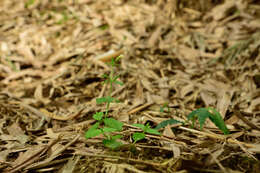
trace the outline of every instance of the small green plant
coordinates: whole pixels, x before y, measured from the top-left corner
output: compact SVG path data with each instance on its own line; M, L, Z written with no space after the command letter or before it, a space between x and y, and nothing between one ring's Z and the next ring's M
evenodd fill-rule
M166 108L168 113L170 112L170 107L168 106L168 102L166 102L162 105L164 106L160 106L160 112L163 113Z
M150 127L149 123L145 124L147 125L139 124L133 124L133 126L140 128L142 128L140 129L144 132L137 132L133 133L132 138L133 136L134 143L135 143L140 140L144 139L146 137L145 133L153 134L156 135L160 135L160 132L157 131L157 129L154 129Z
M200 129L202 129L204 124L205 124L206 119L208 118L225 134L229 134L229 131L225 124L225 123L220 114L216 109L212 108L208 107L210 108L200 108L193 111L188 115L188 120L190 120L192 121L192 125L194 128L194 124L197 118L198 120L200 125Z
M99 25L99 29L103 30L107 30L109 27L109 25L108 24L104 24L100 26Z
M112 59L108 64L111 68L109 75L106 74L102 76L105 80L104 83L109 85L108 95L104 97L99 98L95 99L97 104L101 104L105 103L106 107L106 108L105 112L96 112L93 116L93 120L94 118L97 122L86 131L85 135L86 139L92 138L102 134L105 138L103 141L104 146L109 147L107 148L115 149L122 146L123 145L118 139L122 138L122 135L112 135L113 132L118 132L122 131L123 125L123 123L113 118L109 118L108 115L111 103L116 103L120 102L116 99L112 97L113 87L114 84L123 85L122 81L118 81L119 75L115 75L114 67L118 64L115 64L119 61L120 57L115 58L117 59ZM143 132L136 132L133 134L134 144L138 141L143 139L146 137L145 133L155 134L156 135L160 135L160 133L155 129L151 128L149 124L144 125L142 124L134 124L133 126L141 128ZM131 150L136 147L130 145Z
M104 103L106 104L106 108L105 113L103 112L97 112L93 115L93 119L97 120L97 121L85 134L86 139L88 139L102 134L106 138L103 140L103 144L107 147L113 149L117 148L123 144L117 140L123 137L120 135L112 135L113 132L118 132L122 131L123 123L113 118L108 118L108 113L110 106L110 104L114 102L118 102L119 101L111 96L113 89L113 84L117 84L122 85L124 84L118 80L119 76L114 74L114 67L116 66L116 62L119 61L120 56L115 59L112 59L110 63L107 63L111 66L111 70L109 75L102 75L105 79L104 83L110 84L109 85L109 91L107 96L105 97L97 98L95 103L100 104Z
M97 113L93 115L93 118L98 121L85 133L85 137L88 139L99 135L102 134L105 136L105 140L104 138L103 143L106 147L113 149L114 149L122 145L122 143L116 140L119 139L123 136L119 135L111 135L112 132L122 131L123 123L112 118L104 118L104 113L102 112L97 112ZM104 124L104 125L102 128L101 125Z
M225 124L225 123L220 114L216 109L212 108L208 107L210 108L200 108L193 111L186 117L189 119L187 120L192 122L192 127L194 127L196 120L198 120L200 127L200 129L202 129L204 125L207 118L209 118L225 135L230 133L229 132L229 131ZM181 124L185 124L187 123L183 122L173 119L168 119L170 120L166 120L158 124L156 128L154 129L158 129L166 127L168 125L176 124L183 123Z

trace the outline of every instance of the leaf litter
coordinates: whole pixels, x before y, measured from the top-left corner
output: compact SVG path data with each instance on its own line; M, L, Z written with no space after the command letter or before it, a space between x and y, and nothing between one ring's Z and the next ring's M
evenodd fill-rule
M0 161L0 172L177 172L258 172L260 168L260 141L259 137L260 119L260 72L260 45L259 4L255 1L196 1L192 0L172 1L139 1L71 0L38 1L24 0L20 1L2 0L0 4ZM104 106L96 104L95 99L106 95L107 86L102 84L103 80L102 75L110 72L106 62L119 55L124 55L116 69L124 86L116 86L112 95L120 100L120 104L111 104L111 115L124 123L124 129L120 134L126 136L121 140L126 146L118 150L111 151L101 145L102 136L86 140L84 132L96 122L90 118L96 111L106 111ZM206 119L202 129L185 125L188 114L197 109L207 107L214 107L225 121L230 134L225 136L213 123ZM131 134L139 130L130 124L138 123L143 124L148 123L153 127L166 120L170 122L161 131L163 135L159 136L150 134L136 144L135 151L131 146ZM160 111L166 102L169 109Z

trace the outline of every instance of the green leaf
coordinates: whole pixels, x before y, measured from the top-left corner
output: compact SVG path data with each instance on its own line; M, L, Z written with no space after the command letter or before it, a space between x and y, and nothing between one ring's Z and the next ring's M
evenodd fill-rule
M160 135L160 131L159 133L156 129L148 128L145 132L146 132L151 134Z
M137 127L142 129L144 133L147 133L159 135L161 134L156 130L158 129L154 129L150 128L150 125L148 124L145 125L141 124L133 124L133 126Z
M117 65L116 64L115 58L112 58L110 62L106 63L109 65L113 67Z
M180 123L185 124L183 122L173 119L170 119L163 121L158 124L155 129L160 129L166 127L168 125L179 124Z
M111 61L111 66L116 66L116 63L115 58L112 58Z
M86 139L88 139L99 135L103 133L101 129L96 129L98 128L100 123L99 124L98 122L94 124L85 134Z
M112 96L107 96L106 98L108 103L111 103L115 101L115 98L111 97Z
M103 142L104 146L105 146L111 149L115 149L123 145L122 142L117 141L114 139L108 140L110 139L104 139Z
M114 98L110 96L108 96L106 97L96 98L96 102L97 104L108 103L116 102L117 100Z
M124 83L118 80L117 80L113 82L117 84L119 85L122 86L124 85Z
M206 108L200 108L198 109L197 109L191 112L188 116L188 120L191 120L193 123L194 125L195 120L198 119L200 125L200 129L202 129L204 124L205 124L206 118L209 118L211 115Z
M114 76L111 81L113 82L117 80L119 77L119 75L115 76Z
M108 78L110 77L106 74L103 74L102 77L103 78L107 79Z
M98 122L95 123L95 124L91 126L89 130L92 129L97 129L99 127L100 123Z
M162 106L160 106L160 111L158 112L162 112L160 113L164 112L164 107Z
M93 116L94 119L98 121L102 120L103 114L103 112L96 112Z
M103 130L103 132L109 132L107 133L119 131L117 129L109 127L104 127Z
M141 128L143 131L145 129L145 125L141 124L133 124L133 126Z
M220 114L216 109L212 108L208 108L208 110L211 114L211 116L209 117L212 122L226 135L227 134L229 134L229 131L226 125L225 124L224 120L223 120L221 115Z
M108 24L104 24L98 27L102 30L105 30L109 28L109 25Z
M169 111L168 102L167 102L162 105L164 106L160 106L160 112L164 112L164 109L167 108L168 109L168 113Z
M134 142L136 142L145 138L145 135L146 134L137 132L132 135Z
M100 98L96 98L96 103L99 104L106 103L106 97L102 97Z
M117 131L121 131L123 126L123 123L119 121L112 118L105 118L104 121L105 126L113 128L117 130Z
M115 135L111 137L111 139L115 140L119 139L123 137L122 135Z
M92 130L88 130L85 134L86 139L88 139L99 135L103 133L101 129L96 129Z
M148 129L150 129L150 126L148 122L143 129L144 132L147 132Z

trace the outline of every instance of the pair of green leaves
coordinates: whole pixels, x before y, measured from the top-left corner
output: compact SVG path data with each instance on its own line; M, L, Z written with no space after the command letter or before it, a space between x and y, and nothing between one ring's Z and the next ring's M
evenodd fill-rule
M102 128L100 128L98 127L102 124L100 122L96 122L85 134L85 136L87 139L97 136L101 134L114 132L119 131L123 130L122 129L123 123L112 118L105 118L104 121L104 125L106 125Z
M104 118L103 120L104 113L102 112L97 112L97 113L93 115L93 118L99 122L96 122L85 134L86 139L88 139L99 135L102 134L106 136L105 134L108 134L106 139L103 140L103 144L107 147L113 149L115 149L123 145L120 141L118 141L116 140L122 138L122 136L120 135L110 136L109 134L113 132L120 131L122 130L123 124L123 123L112 118ZM135 132L132 137L133 137L135 143L140 140L144 139L146 137L145 133L153 134L156 135L160 135L160 131L159 133L156 129L151 128L149 124L144 125L142 124L133 124L133 126L137 127L142 129L143 132ZM102 121L104 122L104 126L103 128L99 128L100 125Z
M106 74L105 73L102 77L106 79L104 82L107 83L111 83L109 84L113 83L118 84L118 85L123 86L123 83L122 82L118 80L119 76L119 75L111 77L113 78L110 77Z
M192 124L193 128L196 120L196 119L198 120L200 127L200 129L202 129L204 125L207 118L209 118L225 135L230 133L229 132L229 131L225 124L225 123L220 114L216 109L212 108L200 108L191 112L188 116L188 120L192 121ZM156 128L154 129L158 129L166 127L168 125L177 124L182 123L183 124L185 123L174 119L168 119L170 120L166 120L158 124Z
M104 83L112 84L114 83L119 85L122 86L123 84L122 82L118 80L119 76L119 75L114 76L114 68L117 64L117 63L122 57L123 56L119 56L115 58L110 59L112 60L111 61L107 63L111 68L111 70L110 75L105 74L102 76L105 80Z
M160 131L159 133L156 129L151 128L149 124L144 125L142 124L133 124L133 126L137 127L142 129L143 132L141 133L139 132L135 132L132 137L133 137L134 143L135 143L140 140L144 139L146 135L144 134L147 133L148 133L156 135L160 135Z
M104 114L103 112L98 112L93 115L93 117L94 119L98 121L85 133L86 140L87 139L103 134L107 138L103 140L103 144L107 147L114 149L122 145L122 143L116 140L119 139L123 136L119 135L111 136L110 134L113 132L121 131L123 127L123 123L114 119L115 118L103 118ZM104 123L104 127L102 128L100 128L100 126L103 122Z

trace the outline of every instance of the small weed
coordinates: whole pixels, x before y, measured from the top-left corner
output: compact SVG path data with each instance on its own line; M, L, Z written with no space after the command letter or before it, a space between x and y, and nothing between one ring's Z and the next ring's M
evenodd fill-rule
M168 105L168 102L166 102L162 105L164 106L160 106L160 112L163 113L165 109L167 109L167 113L171 112L170 111L170 109Z
M140 140L144 139L146 137L145 133L148 133L156 135L160 135L160 133L156 130L158 129L154 129L150 127L149 123L145 125L141 124L133 124L133 126L137 127L142 129L143 132L135 132L132 137L133 137L134 143L135 143Z
M200 129L202 129L204 125L207 118L208 118L222 131L225 135L229 134L229 131L225 124L225 123L220 114L216 109L212 108L208 107L210 108L200 108L193 111L186 117L189 119L187 120L192 122L192 127L194 127L196 119L197 120L199 121ZM168 119L170 120L166 120L160 123L159 123L155 129L158 129L166 127L168 125L177 124L182 123L183 125L188 123L187 122L183 122L173 119Z
M98 121L85 133L85 137L88 139L99 135L102 134L107 138L103 140L103 144L107 147L113 149L114 149L122 145L122 143L116 140L119 139L123 136L119 135L111 135L112 132L122 131L123 123L112 118L104 118L104 116L103 112L97 112L97 113L93 115L93 118ZM102 128L101 125L104 124L104 125Z
M113 103L118 103L119 101L111 96L113 91L113 86L114 84L123 85L122 81L118 81L119 75L115 75L114 67L116 66L118 61L119 61L120 57L115 58L117 59L113 59L107 64L110 66L111 70L109 74L110 75L104 74L103 77L105 79L104 84L108 84L109 88L108 95L104 97L99 98L95 99L97 104L101 104L105 103L106 107L105 113L103 112L96 112L93 116L93 120L94 118L97 122L86 131L85 135L86 139L88 139L102 134L105 138L103 141L104 146L105 146L111 149L115 149L123 145L118 139L122 138L122 135L112 135L113 132L118 132L122 131L123 125L123 123L113 118L108 118L108 113L110 108L110 104ZM144 125L142 124L133 124L133 126L137 127L142 129L143 132L136 132L132 135L133 141L134 139L134 144L138 141L143 139L146 137L145 133L148 133L156 135L160 135L160 133L155 129L151 128L149 124ZM132 146L131 144L132 148L135 148Z
M108 24L104 24L100 26L99 25L99 29L103 30L107 30L109 27L109 25Z
M226 126L225 123L220 114L216 109L212 108L208 107L210 108L200 108L193 111L188 115L188 120L191 120L192 122L192 126L194 127L195 120L198 119L200 125L200 129L202 129L204 124L205 124L206 119L208 118L225 134L229 134L229 131Z
M104 147L105 146L109 148L114 149L115 149L124 144L117 140L123 137L120 135L114 135L114 136L110 133L114 132L118 132L122 131L123 123L113 118L108 118L108 112L110 108L110 104L114 102L119 102L119 101L111 96L113 89L113 84L117 84L122 85L124 84L118 80L119 76L115 76L114 73L114 67L116 66L116 62L119 61L119 57L115 59L114 60L113 58L109 64L111 68L110 74L108 75L102 75L105 79L104 83L110 84L109 85L109 89L108 96L99 98L96 99L96 103L99 104L105 103L106 105L106 109L105 113L103 112L97 112L93 115L93 119L97 120L97 121L85 134L86 139L87 139L100 135L104 135L106 139L103 140Z

